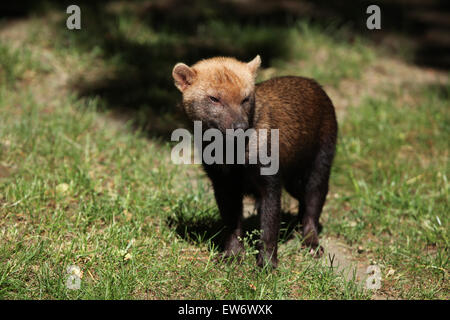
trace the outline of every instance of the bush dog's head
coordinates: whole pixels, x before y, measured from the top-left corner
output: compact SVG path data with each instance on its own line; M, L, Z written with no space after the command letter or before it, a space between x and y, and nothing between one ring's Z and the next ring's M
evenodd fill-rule
M239 61L233 58L219 57L203 60L198 62L190 67L185 64L181 63L176 64L172 72L176 87L183 93L183 106L186 113L192 121L202 121L203 127L210 128L217 128L223 132L227 129L241 129L246 130L250 125L249 120L254 107L255 99L255 79L257 71L261 63L259 55L251 61L247 63Z

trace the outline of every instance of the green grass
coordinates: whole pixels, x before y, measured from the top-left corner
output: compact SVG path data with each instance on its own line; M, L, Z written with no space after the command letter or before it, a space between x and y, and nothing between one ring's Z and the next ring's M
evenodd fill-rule
M39 65L33 57L32 51L28 48L10 48L7 44L0 41L0 82L5 86L11 86L18 80L26 78L28 71L28 75L33 72L49 72L48 66Z
M351 44L348 40L348 30L330 25L327 29L317 26L305 21L300 21L288 30L289 35L288 40L291 45L288 51L288 55L275 60L272 64L277 70L276 74L283 75L291 75L293 70L300 72L304 76L315 79L323 85L337 86L344 79L359 79L364 66L368 66L376 58L376 52L363 38L356 38Z
M227 298L234 299L287 298L294 293L300 298L356 298L365 296L355 285L347 283L329 269L301 252L299 240L282 251L280 258L283 262L276 272L256 269L251 249L243 264L222 264L215 261L218 252L213 243L200 235L192 240L181 238L173 224L194 224L217 220L218 213L213 201L210 188L196 190L180 177L185 169L169 163L169 145L155 146L137 131L111 129L97 112L95 100L82 101L69 98L53 112L48 114L41 112L44 107L22 92L20 114L14 114L11 109L11 96L2 92L0 103L2 114L10 115L2 119L1 139L2 143L1 164L11 169L11 175L1 180L1 224L2 236L0 277L1 297L18 299L39 298L62 299L66 298L101 299L148 298L203 298L210 299ZM73 292L65 288L66 268L70 265L78 265L84 272L81 290ZM132 259L125 259L128 252Z
M396 271L390 290L396 290L405 298L445 298L448 294L448 272L449 220L448 145L450 115L448 111L448 96L450 89L448 85L442 89L447 93L443 100L435 88L420 89L416 94L420 99L416 105L404 105L394 102L396 97L394 93L385 99L368 98L356 109L351 111L342 126L337 160L332 181L333 188L340 196L330 204L333 212L326 227L353 245L362 244L368 251L373 253L374 258L386 273L390 268Z
M202 54L227 54L249 59L259 52L265 62L260 79L287 73L314 77L324 84L335 87L344 79L359 80L363 72L383 53L359 38L350 44L345 30L333 32L308 22L294 22L286 25L242 24L238 21L222 20L208 10L194 34L174 28L168 23L155 26L123 8L118 14L106 13L101 23L86 16L83 27L90 32L71 32L60 27L64 17L29 17L29 26L19 49L3 41L0 45L0 299L370 299L372 293L328 267L322 260L314 260L301 246L302 239L297 232L280 240L279 268L274 271L256 268L254 255L257 232L248 232L244 240L248 252L241 264L219 262L220 221L210 184L198 166L178 166L171 163L169 136L158 134L177 123L173 106L179 97L170 81L170 69L176 61L192 62ZM324 228L321 236L342 239L352 248L362 247L365 251L358 257L365 263L374 262L381 267L383 278L382 293L388 297L412 299L448 299L449 177L448 163L450 115L448 110L450 87L445 83L440 86L410 86L394 88L377 96L368 96L347 110L345 119L340 123L339 144L328 201L322 217ZM67 269L70 265L79 266L83 273L80 291L66 289ZM60 91L47 83L62 70L69 75L69 90ZM411 96L414 103L404 103L405 94ZM129 89L129 94L123 94L122 85ZM117 120L117 114L125 116L125 121ZM88 28L98 22L96 31Z

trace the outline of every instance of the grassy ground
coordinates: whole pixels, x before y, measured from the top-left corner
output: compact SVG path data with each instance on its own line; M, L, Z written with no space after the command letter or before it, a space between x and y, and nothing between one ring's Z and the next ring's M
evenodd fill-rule
M195 29L173 27L170 20L144 19L134 5L113 4L97 18L95 9L84 10L82 31L66 31L64 10L52 9L21 20L0 23L0 299L368 299L377 297L411 299L448 299L449 171L448 167L450 122L448 75L412 66L357 37L349 41L348 31L324 29L310 22L294 21L284 24L247 24L229 19L217 20L215 14L204 13ZM170 69L177 60L191 63L206 56L220 54L249 59L260 53L264 62L260 80L283 74L293 74L313 77L322 83L336 105L340 122L339 144L328 200L321 219L323 226L321 237L343 241L361 263L379 265L382 272L382 288L376 292L365 290L356 279L348 280L322 260L316 260L300 249L301 237L297 231L288 232L288 223L294 210L286 196L283 230L280 241L279 268L274 271L256 269L253 254L257 233L249 231L246 239L247 255L242 264L217 264L220 223L210 184L198 166L177 166L170 162L169 132L180 124L174 106L179 96L171 84ZM80 291L66 289L67 269L69 265L77 265L83 273Z

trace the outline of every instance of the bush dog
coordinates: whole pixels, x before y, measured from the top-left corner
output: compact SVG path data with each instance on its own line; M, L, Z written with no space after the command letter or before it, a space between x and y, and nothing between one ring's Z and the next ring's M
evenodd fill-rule
M254 197L260 221L261 236L257 263L260 267L269 264L272 268L277 266L277 247L280 225L281 198L282 188L299 201L299 220L302 226L304 245L310 248L311 254L320 256L323 252L318 239L319 218L326 198L331 167L334 156L337 137L337 125L334 107L330 99L318 83L311 79L295 76L278 77L256 84L255 79L261 60L259 55L247 63L226 57L217 57L200 61L191 66L181 63L175 64L172 74L176 86L182 93L182 107L190 121L201 121L203 129L216 128L225 134L227 129L279 129L279 171L275 174L263 176L258 168L263 164L203 164L204 169L212 183L215 197L225 228L224 256L229 257L238 256L243 250L242 235L243 196L249 195Z

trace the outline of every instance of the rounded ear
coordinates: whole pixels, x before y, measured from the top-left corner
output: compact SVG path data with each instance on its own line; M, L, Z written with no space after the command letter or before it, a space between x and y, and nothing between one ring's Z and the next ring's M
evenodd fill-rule
M181 63L177 63L174 67L172 73L175 82L175 86L182 92L186 90L187 87L193 83L195 76L195 71L191 68L185 64Z
M253 60L247 63L248 66L253 75L256 76L256 73L261 64L261 59L259 55L257 55Z

